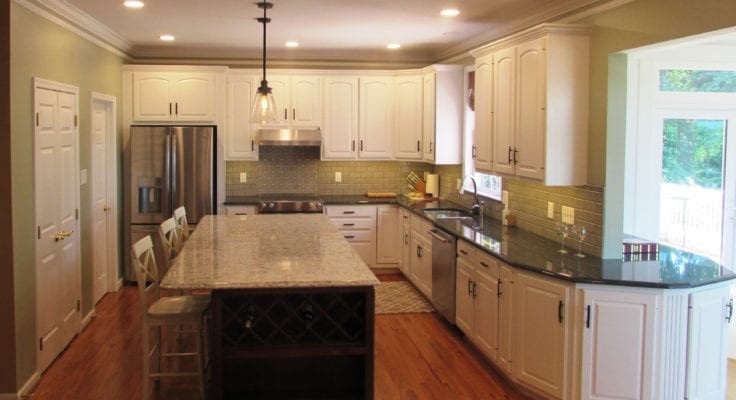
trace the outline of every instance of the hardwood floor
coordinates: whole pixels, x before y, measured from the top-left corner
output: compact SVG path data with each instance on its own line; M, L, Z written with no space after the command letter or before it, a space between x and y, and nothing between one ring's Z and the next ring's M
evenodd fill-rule
M727 374L726 400L736 400L736 360L732 359L728 359Z
M376 315L375 399L521 399L525 398L501 380L489 366L463 341L460 333L437 317L435 313ZM115 293L107 294L97 306L97 316L45 373L30 399L35 400L95 399L120 400L139 399L141 383L141 340L138 295L137 288L128 286ZM153 398L185 400L198 398L196 379L188 382L179 379L170 379L162 382L154 392ZM403 279L395 276L380 277L385 281Z

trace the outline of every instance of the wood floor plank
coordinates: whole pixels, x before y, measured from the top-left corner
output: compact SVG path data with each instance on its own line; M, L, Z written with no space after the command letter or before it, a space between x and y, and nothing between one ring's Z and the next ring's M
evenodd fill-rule
M521 399L524 398L502 381L465 341L457 330L441 320L435 313L376 315L375 398L379 400L472 399ZM137 287L126 286L117 292L106 295L97 306L97 316L45 373L30 399L79 400L93 399L120 400L140 399L141 375L141 330ZM197 381L164 380L154 392L154 398L185 400L198 398ZM401 280L400 275L390 277L384 280Z

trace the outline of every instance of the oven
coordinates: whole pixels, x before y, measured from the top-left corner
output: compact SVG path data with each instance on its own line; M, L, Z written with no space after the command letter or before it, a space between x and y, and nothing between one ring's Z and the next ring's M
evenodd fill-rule
M258 209L258 214L281 213L323 213L323 202L318 196L312 195L288 194L270 194L259 196Z

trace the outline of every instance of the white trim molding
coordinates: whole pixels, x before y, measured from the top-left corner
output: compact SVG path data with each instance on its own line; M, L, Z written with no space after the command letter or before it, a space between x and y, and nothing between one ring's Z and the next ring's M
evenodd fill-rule
M96 309L93 307L91 311L84 317L81 323L80 332L84 331L96 316Z

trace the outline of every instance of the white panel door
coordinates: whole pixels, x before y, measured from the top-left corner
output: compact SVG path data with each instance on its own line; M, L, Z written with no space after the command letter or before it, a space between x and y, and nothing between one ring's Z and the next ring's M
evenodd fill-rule
M494 172L509 174L515 174L514 159L516 120L516 49L512 47L494 53L493 82L493 126L492 130L493 168Z
M584 305L583 358L581 392L581 399L644 399L652 397L652 361L654 357L653 343L657 295L653 294L630 293L606 291L584 290Z
M392 154L393 126L393 100L394 96L393 85L393 77L360 77L359 147L359 158L390 159Z
M516 148L518 152L514 159L516 166L516 174L519 176L544 180L546 107L546 63L545 38L541 38L517 46L518 88L518 105L516 131Z
M397 206L377 206L377 234L376 238L377 244L377 249L376 262L379 264L395 264L400 262L401 258L399 242L399 235L401 228L399 214L399 210Z
M729 287L720 288L691 294L689 302L688 366L688 380L686 384L686 398L692 400L722 400L726 394L727 331L728 327L728 322L731 318L733 305L729 305Z
M567 295L568 289L566 285L538 278L528 274L518 273L514 282L515 324L513 375L520 382L557 398L563 398L564 392L566 341L566 332L564 318L566 311Z
M490 359L495 361L497 358L498 334L498 299L498 277L486 272L483 267L476 268L475 281L473 288L473 295L475 302L475 329L473 337L475 343Z
M410 276L411 268L411 226L409 216L409 212L402 208L401 211L402 237L401 235L402 256L402 260L400 266L403 273L407 278Z
M324 79L324 113L323 136L323 159L357 159L358 121L358 77L329 77Z
M434 72L423 75L423 79L422 108L422 126L423 160L430 162L435 162L436 146L436 77Z
M305 126L316 127L321 125L321 121L320 82L320 78L312 76L293 76L291 79L291 108L289 118L293 126Z
M474 329L474 300L472 294L472 287L474 280L474 267L470 264L468 259L464 257L458 257L456 271L456 313L455 322L459 329L468 336L472 337Z
M174 118L178 121L207 122L215 120L215 79L213 73L196 73L188 72L175 74L175 78L173 82L174 100Z
M35 141L35 170L37 241L36 290L37 330L39 341L37 356L37 369L42 372L63 349L78 331L81 319L79 313L80 286L79 267L78 188L78 162L77 93L70 93L40 88L40 81L36 81L34 91L36 118Z
M414 284L423 294L429 298L431 298L431 286L432 282L431 269L431 246L425 238L412 235L411 242L411 280Z
M108 278L107 274L108 268L108 216L109 206L107 189L108 185L107 178L107 154L108 120L107 109L102 103L94 102L92 107L91 130L91 140L92 144L91 153L91 176L92 206L93 286L93 303L96 304L108 290Z
M170 121L174 119L173 100L173 75L169 73L155 72L134 72L133 77L133 120L140 122Z
M501 264L500 269L500 280L498 288L499 301L498 322L498 339L497 364L504 371L510 375L512 372L512 344L514 339L512 322L513 314L513 295L512 291L513 275L513 269L507 265Z
M290 76L285 76L276 75L274 76L267 76L268 85L272 90L275 106L277 122L268 125L270 126L277 127L282 127L288 124L289 120L290 94ZM260 86L260 79L258 82L258 86Z
M475 126L474 135L473 153L475 169L481 171L488 172L492 172L492 134L493 112L492 104L493 96L493 55L477 58L475 66L474 103Z
M227 103L227 115L228 127L226 135L227 151L227 159L235 159L254 160L258 158L258 148L255 141L255 126L250 121L250 113L255 99L255 95L258 84L258 77L251 75L246 75L234 73L228 76Z
M405 159L422 159L422 76L399 76L396 82L396 104L395 157Z

